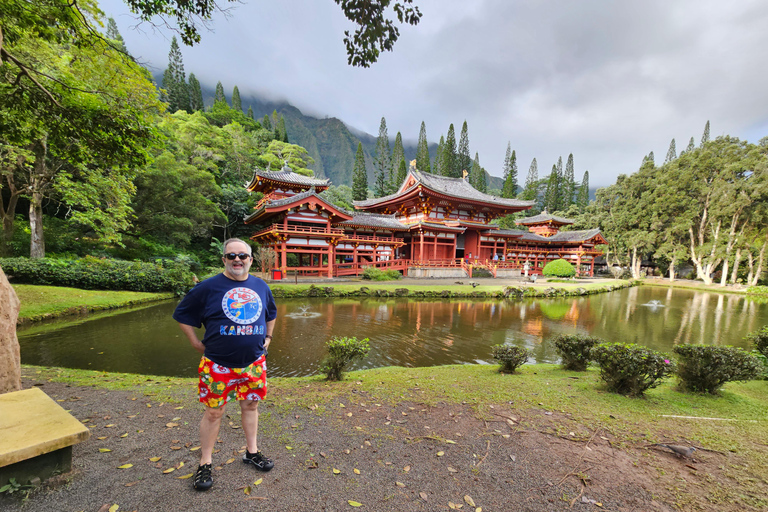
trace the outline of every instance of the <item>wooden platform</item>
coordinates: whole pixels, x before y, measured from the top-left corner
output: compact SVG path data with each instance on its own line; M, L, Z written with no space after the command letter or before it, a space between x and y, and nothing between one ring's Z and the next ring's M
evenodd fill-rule
M11 478L15 478L18 483L25 483L35 477L44 479L56 472L67 472L71 467L71 446L84 441L90 437L90 431L86 427L38 388L29 389L0 395L0 482L1 486Z

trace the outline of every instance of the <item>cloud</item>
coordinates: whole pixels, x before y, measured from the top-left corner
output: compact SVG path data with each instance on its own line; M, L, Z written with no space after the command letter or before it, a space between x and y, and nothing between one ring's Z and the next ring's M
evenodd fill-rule
M713 135L726 134L757 141L768 126L768 67L764 65L768 43L768 4L755 0L732 4L710 0L687 0L675 2L487 0L416 0L424 15L418 27L401 27L401 36L392 53L385 53L371 69L347 67L342 31L353 29L334 2L310 0L249 0L233 9L231 18L216 17L214 33L204 33L201 45L183 49L186 70L211 85L220 80L228 91L236 84L242 92L287 99L298 107L342 119L351 126L376 135L381 117L386 117L390 134L401 131L405 139L415 139L424 120L430 141L437 141L452 122L458 131L466 118L472 154L479 151L481 162L491 173L499 176L508 140L517 152L522 171L535 156L544 176L558 157L574 153L577 176L589 169L592 185L610 185L618 174L635 172L645 153L665 154L671 138L682 149L692 135L698 144L705 122L711 119ZM169 34L131 31L129 17L118 15L116 19L130 50L163 69L167 60ZM101 6L110 15L127 12L120 0L107 0Z

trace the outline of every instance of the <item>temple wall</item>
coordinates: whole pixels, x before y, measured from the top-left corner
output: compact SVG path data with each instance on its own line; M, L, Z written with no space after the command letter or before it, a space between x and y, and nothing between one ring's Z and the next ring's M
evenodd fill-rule
M460 268L456 267L452 268L434 268L408 267L408 277L413 278L462 278L467 277L466 272Z
M497 269L496 278L514 278L521 277L522 273L521 269Z

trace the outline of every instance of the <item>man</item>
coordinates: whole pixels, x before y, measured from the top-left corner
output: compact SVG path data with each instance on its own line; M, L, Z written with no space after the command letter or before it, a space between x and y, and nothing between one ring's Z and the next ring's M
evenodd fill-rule
M266 397L267 388L266 373L266 356L275 324L276 308L271 291L265 282L248 273L252 263L252 250L243 240L233 238L224 242L223 251L224 272L201 282L188 293L177 307L173 315L193 347L203 355L199 367L199 399L206 407L200 426L201 460L193 482L195 490L208 490L213 484L211 468L213 451L226 405L231 400L238 400L242 413L242 427L246 438L247 448L242 462L254 465L259 471L270 471L275 464L259 451L257 443L258 421L258 402ZM205 332L202 342L198 339L195 329L205 325Z

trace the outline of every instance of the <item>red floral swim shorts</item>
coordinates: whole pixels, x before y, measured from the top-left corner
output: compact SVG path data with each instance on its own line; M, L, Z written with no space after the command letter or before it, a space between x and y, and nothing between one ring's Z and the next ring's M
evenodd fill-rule
M199 367L199 401L209 407L220 407L232 400L263 400L267 395L266 362L265 355L263 355L250 365L244 368L230 368L217 364L203 355Z

